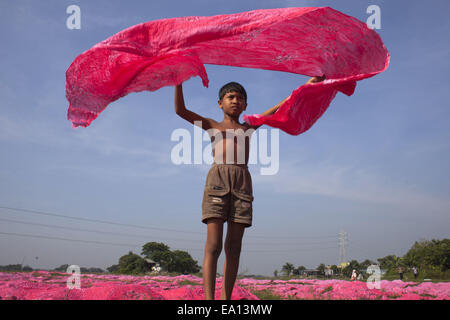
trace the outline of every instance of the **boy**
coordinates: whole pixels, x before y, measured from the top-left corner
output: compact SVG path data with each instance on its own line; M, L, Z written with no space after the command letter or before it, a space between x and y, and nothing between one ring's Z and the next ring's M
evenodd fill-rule
M175 111L179 116L193 124L199 126L210 134L214 161L207 175L202 203L202 222L207 224L207 235L202 272L205 300L214 300L217 261L222 250L223 228L224 221L228 223L225 245L225 254L226 254L223 283L221 293L221 299L230 300L238 270L242 239L245 228L251 226L252 220L252 205L253 197L251 176L247 166L249 154L249 142L251 135L259 126L252 126L246 123L241 124L239 120L240 114L247 108L247 97L245 89L239 84L235 82L231 82L220 88L218 104L224 115L223 122L218 122L209 118L205 118L185 108L182 85L175 86ZM264 116L273 114L289 97L261 114ZM245 139L235 143L233 134L230 140L230 132L235 135L243 134ZM325 76L311 78L306 84L324 80Z

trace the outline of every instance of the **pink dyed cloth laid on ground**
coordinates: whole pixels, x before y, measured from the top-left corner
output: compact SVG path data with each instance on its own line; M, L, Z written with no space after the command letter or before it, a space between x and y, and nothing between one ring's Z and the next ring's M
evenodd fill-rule
M164 276L137 276L115 275L102 275L84 274L80 276L80 289L68 288L67 283L72 279L70 274L57 272L41 271L34 272L0 273L0 300L201 300L205 298L201 278L189 275L183 275L174 277ZM258 300L257 296L239 286L235 286L231 298L235 300ZM219 300L222 286L222 279L217 279L216 284L215 298ZM182 283L187 282L191 284Z
M201 278L191 275L169 276L141 276L102 274L80 274L80 289L71 289L66 285L73 279L71 274L51 271L35 271L31 272L18 272L12 273L0 272L0 300L200 300L204 298L204 293ZM236 300L259 300L258 295L277 297L281 299L304 299L361 300L450 300L450 283L446 282L435 283L405 282L398 280L391 281L381 280L379 289L369 289L367 283L360 281L301 279L277 280L273 279L261 280L249 278L236 280L231 299ZM215 297L219 299L224 278L217 278Z
M303 85L293 91L290 98L272 115L263 117L259 115L244 115L243 120L252 125L266 124L280 129L292 135L297 135L309 129L326 110L338 91L352 95L356 86L356 81L373 76L385 70L389 64L390 56L379 35L359 20L328 7L264 9L235 14L206 17L182 17L146 22L126 29L101 42L78 56L66 72L66 96L69 102L68 117L75 127L86 127L112 102L132 92L153 91L165 86L176 85L194 76L200 76L204 86L208 86L208 78L203 64L214 64L289 72L310 76L326 76L327 80L319 83Z

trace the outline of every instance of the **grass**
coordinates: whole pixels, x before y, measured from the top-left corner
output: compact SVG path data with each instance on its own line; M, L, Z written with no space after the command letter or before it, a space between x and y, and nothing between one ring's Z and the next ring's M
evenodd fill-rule
M333 290L333 287L331 286L329 286L323 290L322 293L322 294Z
M51 272L51 273L47 275L48 274L43 274L42 272L42 274L37 271L35 271L31 274L33 277L48 276L51 278L56 277L66 277L67 275L68 274L63 274L56 272Z
M262 300L284 300L282 296L274 293L272 290L268 289L263 289L265 290L250 290L250 292Z
M437 298L437 296L424 293L419 295L422 297L426 297Z
M179 281L179 285L194 285L198 286L203 284L196 282L195 282L188 280L184 280L180 282Z
M291 284L306 285L313 285L313 283L296 282L287 282L287 284Z
M152 277L151 281L159 282L163 283L172 282L172 280L168 279L170 280L166 279L153 279Z
M64 277L68 276L66 274L62 274L58 273L54 272L56 273L50 273L50 276L53 277Z

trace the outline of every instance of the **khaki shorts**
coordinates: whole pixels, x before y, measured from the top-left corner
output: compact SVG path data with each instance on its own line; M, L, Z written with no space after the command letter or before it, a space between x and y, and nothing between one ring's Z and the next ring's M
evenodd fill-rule
M213 218L219 218L225 221L231 221L245 224L245 227L250 227L252 224L252 204L253 200L252 181L250 173L246 165L227 164L219 164L213 163L211 168L208 173L206 180L202 204L202 222L207 223L206 219Z

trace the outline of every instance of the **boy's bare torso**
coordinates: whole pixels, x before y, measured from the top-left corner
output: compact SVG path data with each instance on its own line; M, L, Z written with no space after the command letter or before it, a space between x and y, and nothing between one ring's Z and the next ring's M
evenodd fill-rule
M250 145L251 137L256 128L244 122L243 124L237 123L232 125L222 122L213 121L210 129L206 130L209 134L211 142L213 157L215 163L222 164L243 164L247 165L248 163L250 151Z

